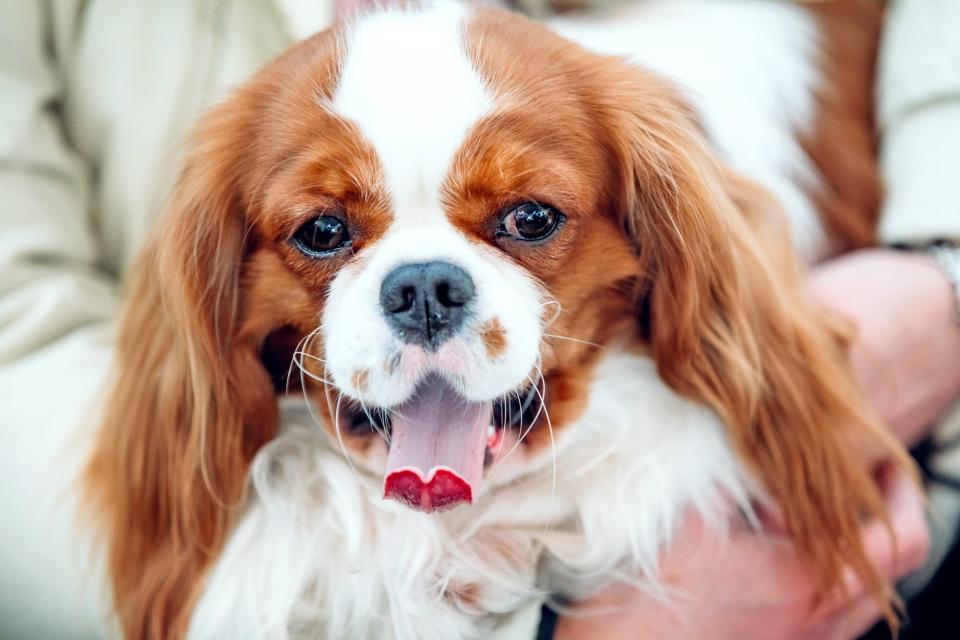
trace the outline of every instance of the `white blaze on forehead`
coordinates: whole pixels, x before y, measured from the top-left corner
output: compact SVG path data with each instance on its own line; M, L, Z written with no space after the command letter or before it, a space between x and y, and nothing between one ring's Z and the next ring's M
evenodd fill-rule
M439 191L454 156L469 130L487 109L489 102L482 82L464 49L463 30L466 8L452 3L439 3L426 8L389 10L362 18L351 30L339 88L334 100L334 108L342 116L355 122L376 151L382 165L396 220L415 222L436 221L441 214Z
M440 2L426 9L391 9L361 18L348 33L340 83L331 106L342 117L352 121L378 156L393 215L389 230L364 251L366 260L339 271L331 286L322 322L326 348L325 362L330 380L349 396L377 407L395 407L411 397L419 380L428 372L442 373L466 401L486 402L523 385L536 361L540 342L541 293L536 282L511 262L471 241L447 219L441 203L441 189L452 168L453 159L480 118L490 111L493 103L466 50L464 30L470 9L456 4ZM457 337L434 354L407 349L390 328L380 307L379 294L384 278L400 264L443 260L459 266L472 277L476 290L472 313ZM488 355L479 330L494 317L504 327L507 350L494 359ZM362 391L351 382L356 371L369 371Z

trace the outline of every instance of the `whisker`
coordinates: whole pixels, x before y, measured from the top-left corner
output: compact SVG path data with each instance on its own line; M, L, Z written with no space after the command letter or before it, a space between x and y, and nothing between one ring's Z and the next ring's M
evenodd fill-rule
M541 415L547 412L545 402L546 382L544 378L539 364L534 365L538 372L538 377L537 381L530 380L532 385L533 385L534 393L536 393L540 399L540 404L536 413L533 419L534 422L538 421ZM541 381L544 388L542 393L540 392L539 387Z
M547 390L546 381L543 375L539 363L535 364L539 377L543 384L543 390L540 394L540 406L543 411L550 440L552 469L551 488L551 492L548 510L548 514L552 514L556 495L558 472L558 464L555 437L549 412L546 408L546 394ZM540 542L540 547L535 555L539 555L545 543L552 522L550 517L547 517Z
M294 363L301 372L301 383L303 382L302 378L304 373L313 380L329 385L333 384L324 376L319 376L308 369L305 365L304 358L308 358L314 361L321 363L324 367L324 373L326 373L326 363L324 359L309 353L310 346L318 335L322 327L318 327L305 336L298 344L292 355L290 369L288 370L287 389L289 392L289 377Z
M549 328L559 317L562 313L562 306L559 301L555 300L548 300L539 306L544 307L550 305L557 307L555 313L548 319L544 320L544 329Z
M298 355L302 358L305 357L323 364L327 364L326 363L325 359L321 358L320 357L302 350L296 350L293 355Z
M505 464L520 445L525 436L523 422L523 416L521 411L518 418L519 424L517 430L519 433L517 440L506 454L498 460L496 465L490 471L491 477ZM506 403L509 404L510 421L505 423L503 428L512 430L514 421L513 414L513 407L512 403ZM498 457L503 445L503 439L501 439L500 450L498 450ZM518 406L520 405L519 394L517 392L518 400Z
M523 414L530 403L520 399L519 392L515 392L517 396L518 411L520 411L519 422L519 434L517 440L506 454L498 460L497 464L490 470L490 476L497 472L498 469L503 466L530 433L536 424L544 408L542 402L537 412L532 419L529 425L524 428L523 421ZM539 380L542 380L542 372L538 365L534 365L537 369L539 377L538 381L534 381L528 377L532 385L528 395L532 397L535 392L542 399L543 395L538 392ZM511 406L511 421L504 423L505 428L512 428L513 423L512 414L512 403Z
M378 423L384 425L384 430L386 433L386 441L389 452L389 447L392 441L392 432L387 432L386 426L391 419L389 411L385 409L381 408L375 408L374 410L378 415L380 422Z
M339 412L342 395L338 393L338 399L334 410L331 405L330 390L332 385L324 384L323 391L327 407L328 414L333 416L334 429L343 454L349 466L359 482L363 482L345 446L342 436L339 423ZM308 412L315 425L322 430L322 421L316 412L308 392L308 384L305 376L313 380L323 381L323 377L316 376L306 371L303 366L299 366L302 392ZM309 349L319 330L314 330L305 338L306 342L304 348ZM327 373L325 365L323 374Z
M501 414L501 428L505 430L512 421L512 410L508 403L502 403L500 408ZM496 455L497 458L499 458L504 446L505 438L502 437L498 439ZM499 466L499 461L491 472L492 473L495 468ZM507 421L509 417L510 422Z
M342 452L351 469L356 477L358 482L362 483L359 473L354 465L351 457L347 451L340 427L339 414L343 397L342 393L337 392L338 397L335 408L333 419L335 428L335 432Z
M378 421L374 419L370 412L365 405L362 400L358 400L362 410L369 421L372 427L383 439L389 448L391 439L385 427L380 427Z
M324 377L319 376L305 368L302 361L296 360L296 363L302 374L304 374L311 379L318 382L331 386L335 386L333 382Z
M542 336L555 339L564 340L576 343L582 344L599 348L604 348L604 346L600 344L593 342L581 339L569 337L556 334L544 333Z
M519 447L532 431L536 424L543 410L542 402L537 412L531 420L529 425L524 429L521 421L520 434L514 448L514 450ZM538 383L534 383L531 379L532 387L531 387L539 396Z
M285 381L285 395L288 395L290 391L290 381L295 364L298 369L301 368L297 360L297 354L302 353L302 349L305 342L322 328L318 326L299 341L293 352L288 370Z

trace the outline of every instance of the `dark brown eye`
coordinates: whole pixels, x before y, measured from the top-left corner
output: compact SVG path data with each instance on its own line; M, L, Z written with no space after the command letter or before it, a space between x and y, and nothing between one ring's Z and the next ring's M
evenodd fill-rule
M326 257L342 248L350 246L351 242L347 227L343 221L333 216L319 216L309 221L297 230L292 239L295 246L303 253L309 257L316 258Z
M511 208L502 220L498 235L506 235L518 240L529 241L545 240L558 229L564 218L562 214L552 207L535 203L527 203Z

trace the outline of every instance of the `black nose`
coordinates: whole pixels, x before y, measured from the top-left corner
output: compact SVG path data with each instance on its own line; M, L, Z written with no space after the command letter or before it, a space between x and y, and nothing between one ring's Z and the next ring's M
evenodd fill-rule
M460 328L467 313L468 303L474 298L475 288L472 279L465 271L445 261L405 265L397 268L387 275L381 284L380 301L385 317L396 335L407 343L418 344L432 350L437 348Z

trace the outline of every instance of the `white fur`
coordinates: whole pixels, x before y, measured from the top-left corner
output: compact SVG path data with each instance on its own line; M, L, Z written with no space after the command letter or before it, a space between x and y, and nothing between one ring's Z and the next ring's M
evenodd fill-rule
M391 197L395 222L409 224L444 221L439 199L441 183L449 170L453 155L463 141L469 129L489 107L483 84L466 55L461 31L465 10L461 5L441 1L430 9L406 11L397 9L377 13L359 22L349 33L341 83L334 98L334 111L356 123L376 151L385 174L386 186Z
M490 400L524 383L537 360L543 309L541 291L524 272L487 249L468 241L447 219L441 204L441 189L455 155L472 125L490 109L490 100L465 51L461 33L465 10L460 4L438 3L434 8L414 11L391 10L368 17L351 30L342 77L331 108L356 124L378 155L391 201L391 225L384 237L366 251L362 263L342 270L332 284L323 320L327 374L346 395L377 407L392 407L409 398L421 376L432 370L443 374L470 400ZM471 275L477 292L466 328L434 354L406 345L393 336L379 309L380 284L390 271L405 264L440 260L451 262ZM493 319L504 328L507 347L502 355L493 359L486 354L480 332ZM367 372L365 389L358 389L353 381L356 371Z
M484 638L515 611L551 593L579 596L610 580L644 575L646 586L656 588L657 559L686 507L697 509L716 527L724 526L718 508L728 496L744 511L758 491L733 455L717 416L665 387L650 360L609 347L599 365L584 414L550 450L532 458L521 451L492 468L475 505L440 514L422 514L381 498L382 476L358 470L299 406L286 406L283 432L257 455L251 474L252 490L246 509L213 569L191 621L190 637ZM543 325L543 292L516 266L466 239L445 219L439 189L454 155L473 123L493 108L461 44L462 10L445 4L411 14L391 10L363 21L350 33L342 83L330 107L357 123L380 157L394 215L387 234L334 280L323 320L327 373L347 395L384 407L404 401L424 371L440 368L471 399L491 398L521 384L535 361ZM823 234L800 187L815 175L791 134L811 119L813 27L803 14L780 3L651 1L627 12L622 28L557 22L565 32L600 48L628 54L686 83L715 141L733 165L773 190L791 212L799 246L808 256L823 250ZM399 346L381 317L377 300L381 280L396 265L427 260L449 260L471 273L480 299L466 331L434 356ZM484 356L478 328L495 316L507 331L508 352L498 361ZM471 606L452 595L470 585L479 600ZM357 369L371 372L365 389L353 388ZM398 353L402 357L395 371L385 365Z
M558 451L555 488L549 455L534 463L517 461L527 474L521 481L499 486L474 505L442 514L424 515L380 498L381 477L355 474L340 452L300 408L288 407L285 431L257 455L252 472L252 494L247 509L219 559L194 614L189 636L200 639L248 637L415 638L483 638L510 613L550 592L578 595L616 577L655 576L657 555L669 539L683 510L690 505L719 527L717 508L725 494L747 509L749 484L734 458L718 419L709 411L676 395L661 382L652 361L611 349L598 370L587 409ZM479 599L476 609L458 605L449 592L473 584ZM546 560L536 573L537 558Z
M408 399L420 378L431 370L444 374L467 399L490 400L524 383L537 360L544 306L539 288L521 269L491 252L469 242L448 222L428 226L408 227L397 225L380 241L368 250L368 257L354 267L342 270L334 280L329 293L323 321L327 373L342 391L352 397L378 407L392 407ZM466 326L435 353L428 353L418 347L406 346L391 333L379 306L379 290L384 277L398 265L435 260L450 262L465 270L474 281L477 296L470 304ZM505 331L506 349L501 356L492 359L486 352L481 336L482 328L495 318ZM352 380L354 371L365 370L369 373L366 389L357 389Z
M798 134L811 130L815 110L812 94L821 78L815 60L820 35L813 19L804 9L791 2L748 0L648 0L624 5L598 16L553 20L552 25L558 32L598 52L625 56L630 60L658 71L682 85L701 116L713 144L730 166L768 188L787 210L791 221L795 246L802 257L811 262L829 253L826 235L815 208L805 190L818 186L819 174L798 142Z

